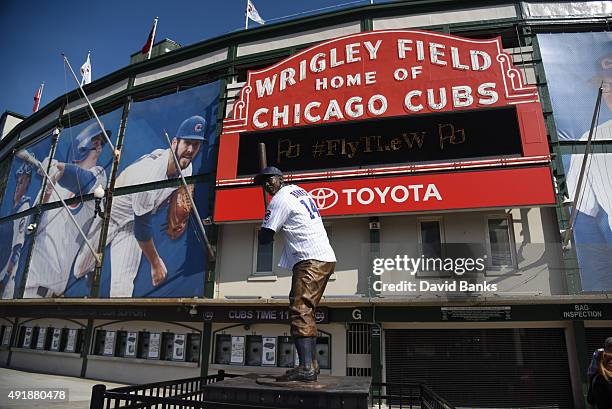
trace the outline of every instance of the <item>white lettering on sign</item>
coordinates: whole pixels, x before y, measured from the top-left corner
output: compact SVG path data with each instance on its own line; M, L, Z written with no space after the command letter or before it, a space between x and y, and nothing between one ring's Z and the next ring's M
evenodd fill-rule
M499 72L499 52L491 41L463 40L439 34L415 33L415 38L408 32L398 32L386 41L387 32L375 37L367 35L345 38L341 43L334 41L323 43L306 52L302 52L276 66L249 75L249 82L255 89L251 96L256 98L277 97L276 93L281 93L291 89L299 92L284 100L295 101L284 106L282 102L267 103L247 109L254 129L274 128L382 116L391 114L420 113L496 105L505 94L499 89L501 78L507 71ZM485 72L492 70L496 72L486 74L485 83L476 82ZM407 86L389 88L389 80ZM374 64L380 57L385 56L385 60ZM351 95L346 92L354 89Z
M298 62L296 67L288 67L276 74L255 81L256 93L258 98L272 95L276 88L281 92L307 79L310 74L317 74L340 66L354 64L361 62L365 59L372 61L376 60L383 42L380 38L377 42L367 41L347 44L343 47L330 49L326 52L320 52ZM458 70L484 71L490 68L492 63L492 58L487 52L480 50L461 50L457 47L448 47L444 44L433 42L426 43L420 40L414 41L410 39L397 39L397 55L400 60L411 59L417 62L422 62L426 60L426 48L428 51L427 56L430 64L442 67L449 66ZM327 79L316 78L318 90L326 89L329 84ZM374 83L375 72L370 72L370 80ZM366 72L365 77L365 84L368 85L368 76ZM413 71L412 78L414 79L418 72ZM469 58L469 65L465 63ZM334 81L339 84L339 79Z
M452 108L473 106L475 100L471 87L466 85L451 86ZM428 106L433 110L441 110L447 107L448 104L446 88L434 89L430 88L426 90L426 96L425 100ZM498 101L500 95L495 91L496 83L483 83L477 88L478 104L485 105L491 105ZM418 112L424 109L422 96L423 90L411 90L406 93L404 100L404 107L408 110L414 112Z
M377 187L372 188L366 187L358 189L354 188L348 188L341 191L345 196L346 204L352 206L355 201L362 205L369 205L375 201L380 204L385 204L389 200L396 203L401 203L406 202L412 195L412 201L417 202L435 200L441 201L442 198L435 184L428 184L421 199L420 191L425 186L421 184L413 185L399 185L392 187L387 186L383 188Z
M563 318L567 319L582 318L602 318L604 313L600 310L591 310L589 304L574 304L574 311L563 311Z
M297 70L293 67L289 67L280 71L280 76L277 74L257 80L255 84L257 96L259 98L272 95L276 87L282 91L308 78L308 73L317 74L325 71L328 69L350 64L354 64L362 61L362 55L371 61L376 60L383 41L379 39L375 42L369 41L348 44L342 48L332 48L326 53L316 53L308 60L299 60ZM296 81L296 72L300 73Z

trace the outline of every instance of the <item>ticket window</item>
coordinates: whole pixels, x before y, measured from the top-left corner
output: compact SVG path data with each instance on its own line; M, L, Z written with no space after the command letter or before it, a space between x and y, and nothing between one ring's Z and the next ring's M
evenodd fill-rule
M104 330L97 330L94 345L94 355L103 355L104 349L106 331Z
M116 347L114 353L114 355L120 357L125 357L126 355L127 343L127 332L125 331L117 331L116 336Z
M200 351L201 347L201 335L193 333L187 335L187 345L186 362L199 362Z
M150 333L145 331L146 332L141 332L139 333L138 342L137 357L141 359L148 359L149 351Z
M278 338L278 366L281 367L293 368L296 360L296 356L294 344L292 337L284 336Z
M230 364L231 356L231 335L227 334L218 334L216 337L216 343L215 364Z
M321 369L331 369L331 362L330 347L329 343L330 339L329 337L318 337L316 345L316 353L317 361Z
M262 366L262 353L263 343L262 336L258 335L248 335L246 338L246 353L245 364L248 366Z
M162 347L161 349L162 353L161 360L173 360L174 348L174 333L164 332L162 335Z

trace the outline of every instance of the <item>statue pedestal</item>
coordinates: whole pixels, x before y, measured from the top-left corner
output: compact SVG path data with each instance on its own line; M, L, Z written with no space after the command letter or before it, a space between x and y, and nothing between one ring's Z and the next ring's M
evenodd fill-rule
M367 409L371 382L371 377L345 377L319 376L317 382L276 382L274 377L260 374L246 374L248 375L228 379L207 385L203 388L203 399L207 401L236 404L240 404L247 408L251 405L284 408L302 408L306 409L343 408Z

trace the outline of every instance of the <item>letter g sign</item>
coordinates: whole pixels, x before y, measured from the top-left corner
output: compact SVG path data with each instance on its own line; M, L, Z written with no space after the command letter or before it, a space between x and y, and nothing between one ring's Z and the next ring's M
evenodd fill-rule
M360 309L354 309L352 312L352 318L357 321L361 320L362 318L362 313Z

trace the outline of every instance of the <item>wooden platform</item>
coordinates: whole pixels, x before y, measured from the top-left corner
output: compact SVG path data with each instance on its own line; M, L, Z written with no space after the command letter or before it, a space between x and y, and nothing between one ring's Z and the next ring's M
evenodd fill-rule
M371 382L370 377L343 377L319 376L317 382L287 382L281 383L275 382L274 375L248 374L240 377L232 378L204 386L204 400L215 402L243 404L245 408L252 406L263 406L273 408L302 408L306 409L333 408L346 408L367 409Z

